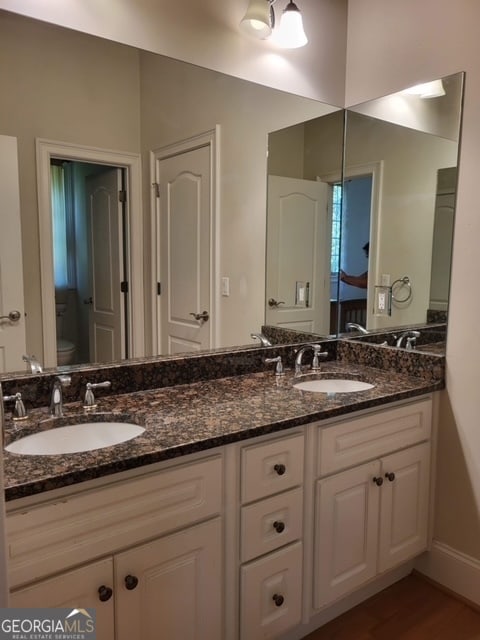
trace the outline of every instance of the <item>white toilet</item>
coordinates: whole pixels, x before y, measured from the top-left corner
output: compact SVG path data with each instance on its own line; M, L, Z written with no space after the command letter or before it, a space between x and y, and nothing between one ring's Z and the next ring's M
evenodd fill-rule
M71 341L63 337L63 319L67 306L65 303L60 303L56 302L56 321L57 339L56 344L57 366L61 366L71 364L75 362L76 348L75 344Z
M75 355L76 349L75 344L68 340L63 338L57 338L57 344L56 342L57 350L57 366L72 364L75 360Z

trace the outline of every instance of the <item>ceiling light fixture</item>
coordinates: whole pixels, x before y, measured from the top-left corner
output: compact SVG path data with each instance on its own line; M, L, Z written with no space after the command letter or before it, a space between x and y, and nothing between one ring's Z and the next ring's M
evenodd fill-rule
M250 35L252 35L260 39L268 38L272 33L274 18L272 19L273 10L272 3L268 0L250 0L250 1L247 11L240 24L241 30Z
M240 24L241 29L246 33L261 39L265 39L272 36L272 41L282 48L298 48L307 44L308 40L304 30L302 16L296 4L291 0L289 1L282 14L279 27L275 31L275 13L273 7L275 0L250 0L248 8L246 13Z
M440 97L445 95L445 90L441 78L436 80L419 84L404 90L404 93L410 95L415 95L425 99L431 98Z

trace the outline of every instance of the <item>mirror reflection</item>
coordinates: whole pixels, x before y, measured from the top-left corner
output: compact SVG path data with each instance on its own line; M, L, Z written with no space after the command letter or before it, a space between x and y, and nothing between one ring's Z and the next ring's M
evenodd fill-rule
M337 148L344 117L339 113L328 115L300 125L271 133L269 137L269 186L266 313L267 323L281 327L324 334L338 334L359 326L369 330L416 325L446 319L448 304L463 74L459 73L442 79L443 94L429 97L401 92L345 110L344 164ZM278 182L287 184L300 178L306 184L294 183L279 194ZM323 190L323 201L306 191L307 187Z
M0 104L1 135L16 141L18 174L20 207L11 228L21 228L21 245L7 253L15 277L0 284L1 309L25 309L26 317L19 323L3 322L0 328L0 349L10 352L0 360L2 371L25 371L22 354L35 354L45 368L57 365L60 339L74 346L73 362L106 361L120 357L162 354L254 343L250 335L264 323L266 162L267 132L333 112L338 108L126 46L12 14L0 12L0 58L2 62L2 100ZM55 287L50 165L54 162L66 167L81 161L76 188L95 167L120 169L127 187L124 234L112 230L113 218L105 216L97 231L103 248L97 284L80 263L96 264L90 252L92 226L85 212L85 191L78 189L72 205L76 241L81 241L73 261L77 277ZM208 179L205 224L198 228L191 225L197 169L189 167L187 172L172 166L171 159L198 147L207 150ZM168 184L176 189L177 203L190 203L176 226L166 226L162 197ZM101 307L117 318L116 325L92 321L92 310ZM113 305L111 297L124 280L129 283L118 305ZM165 241L165 230L170 230L169 247L177 246L167 254L160 244ZM9 296L25 291L25 301L9 302ZM195 270L199 261L207 267L201 279ZM165 317L174 317L178 326L168 329ZM15 328L24 329L24 335L12 340ZM166 312L164 300L172 300L173 308ZM114 261L120 276L112 276ZM65 244L71 248L71 229ZM97 192L108 200L104 188ZM201 287L189 286L201 280ZM105 294L99 300L99 286ZM92 340L92 326L98 327Z

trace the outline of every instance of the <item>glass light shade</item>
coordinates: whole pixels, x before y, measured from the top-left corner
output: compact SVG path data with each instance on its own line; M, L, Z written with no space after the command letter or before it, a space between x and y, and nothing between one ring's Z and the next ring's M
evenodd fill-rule
M298 8L294 2L290 0L281 17L280 26L274 33L273 40L280 46L284 48L298 48L306 45L308 41L307 37L304 31L302 17Z
M243 32L261 39L265 39L271 35L272 31L270 16L270 4L268 0L251 0L245 15L240 23L240 27Z

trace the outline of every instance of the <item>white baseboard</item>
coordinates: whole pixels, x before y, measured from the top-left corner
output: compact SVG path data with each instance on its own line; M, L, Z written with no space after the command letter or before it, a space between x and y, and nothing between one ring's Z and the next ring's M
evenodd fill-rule
M475 604L480 607L480 561L464 554L438 541L433 541L431 550L418 558L415 563L415 569L429 578Z

